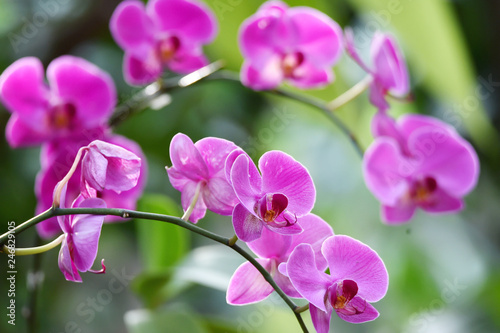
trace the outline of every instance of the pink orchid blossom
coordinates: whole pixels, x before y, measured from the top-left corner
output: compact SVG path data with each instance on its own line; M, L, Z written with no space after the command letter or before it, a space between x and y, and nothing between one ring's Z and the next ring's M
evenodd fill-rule
M36 213L39 214L52 206L53 200L52 193L57 184L69 171L80 147L89 145L93 140L102 140L121 147L133 153L140 158L140 172L137 185L128 190L123 190L119 193L112 189L97 190L94 196L103 199L109 208L135 209L137 201L142 194L147 181L147 164L143 152L138 144L124 137L110 133L103 129L96 129L91 131L87 131L71 140L55 141L42 146L41 161L42 168L37 176L35 188L37 203ZM67 185L66 202L60 202L68 207L75 198L80 195L82 188L81 178L82 170L80 163ZM61 231L56 218L52 218L39 223L36 227L41 237L46 238L52 237ZM123 221L120 217L113 216L106 216L105 222Z
M67 216L58 216L57 218L60 228L65 235L60 249L58 263L60 269L67 281L82 282L79 272L86 272L88 271L99 274L105 272L104 259L102 262L102 269L99 271L90 270L93 264L97 255L99 239L104 218L104 216L96 215L71 215ZM106 208L106 204L102 199L96 198L85 199L80 195L72 204L71 208ZM64 187L62 194L63 200L60 201L65 203L66 190ZM64 208L64 204L60 207Z
M280 270L285 270L295 288L310 304L309 308L314 326L318 333L325 333L329 331L331 315L334 310L340 318L350 323L361 323L374 320L379 316L378 312L370 303L378 301L384 297L388 288L388 274L383 262L376 252L366 245L350 237L342 235L336 235L324 240L321 251L328 264L330 275L326 274L323 269L319 269L316 264L317 260L315 252L312 246L308 244L299 244L291 254L285 268L280 266Z
M110 30L116 42L125 52L123 68L125 79L131 85L143 85L153 82L160 77L165 68L180 73L188 73L205 66L208 62L202 51L202 45L210 43L215 38L217 31L217 25L215 17L211 10L201 2L193 0L150 0L146 6L141 1L129 0L121 3L114 12L110 22Z
M366 151L363 163L364 177L368 188L382 204L382 221L391 224L399 224L410 220L418 207L430 213L452 213L460 210L465 206L462 197L469 193L476 185L479 173L479 162L477 154L471 145L465 140L450 126L432 117L420 115L405 115L396 122L386 115L380 114L374 118L374 126L377 137L370 147Z
M82 194L85 198L96 197L98 191L102 191L106 189L115 191L117 193L129 190L137 185L138 180L140 173L141 159L133 153L119 146L115 145L99 140L95 140L88 145L87 150L82 161L82 173L81 190Z
M256 13L243 22L239 32L239 43L241 51L245 60L241 70L241 80L244 85L256 90L275 89L284 80L299 88L314 88L323 86L333 81L334 75L331 68L339 59L343 50L342 31L339 25L324 13L309 7L296 7L290 8L282 1L266 1Z
M116 103L116 92L114 84L110 76L99 68L83 59L71 56L61 56L51 62L47 69L48 86L44 81L44 73L43 66L39 59L32 57L21 58L8 67L0 77L0 96L3 103L12 114L7 126L6 133L7 140L12 147L18 147L36 145L52 140L70 137L84 130L104 125L113 110Z
M278 266L287 261L290 254L296 246L302 243L310 244L316 253L316 267L320 270L326 269L327 265L326 261L320 254L322 244L325 239L333 235L333 231L329 224L314 214L309 214L297 219L304 230L301 234L295 235L283 235L276 233L264 228L260 238L247 244L251 250L259 256L256 260L270 273L274 280L283 291L290 297L301 297L290 282L289 278L278 271ZM270 284L266 281L262 275L249 261L240 265L233 275L229 284L226 297L228 304L237 305L241 305L259 302L269 296L274 290Z
M370 87L370 102L382 112L387 110L390 107L385 98L389 94L399 97L405 97L409 92L409 76L404 57L393 37L389 35L377 32L373 38L371 45L370 52L372 63L372 69L362 61L357 52L354 45L354 36L352 30L346 29L345 34L347 51L356 62L368 73L372 75L372 81Z
M188 220L194 223L204 217L207 209L222 215L231 215L234 207L238 202L233 190L226 178L224 168L226 159L229 153L238 148L234 143L223 139L210 137L202 139L193 144L190 138L180 132L173 137L170 146L170 157L172 161L172 167L166 167L169 179L173 187L181 192L181 200L183 208L186 212L196 196L200 195Z
M240 203L234 209L232 219L235 232L238 238L246 242L254 241L260 237L264 227L272 231L285 235L297 234L302 232L301 226L297 223L297 219L305 215L309 214L314 205L316 193L312 179L305 167L284 152L278 151L271 151L264 154L259 161L260 174L252 160L242 150L236 150L229 155L226 162L226 171Z

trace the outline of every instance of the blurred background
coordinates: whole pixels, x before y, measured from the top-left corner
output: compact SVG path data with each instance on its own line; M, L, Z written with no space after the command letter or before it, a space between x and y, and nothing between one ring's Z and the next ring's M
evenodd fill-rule
M394 33L408 60L414 103L391 102L391 114L418 113L433 115L453 125L474 145L481 159L481 174L477 188L466 199L466 209L458 215L433 216L419 212L410 224L392 228L380 222L378 203L364 185L361 173L361 159L345 136L317 110L278 96L250 91L236 82L210 81L174 91L171 104L159 110L147 110L126 120L114 130L140 143L150 166L148 184L138 209L179 215L180 194L170 186L164 167L170 164L168 149L172 136L181 131L196 141L209 135L231 140L248 151L256 161L264 151L282 149L309 168L317 188L317 202L313 211L331 224L337 234L351 235L374 248L384 260L390 275L390 286L386 297L375 305L381 315L376 321L359 325L349 324L333 316L330 332L500 332L500 217L500 147L499 143L500 33L500 2L465 0L304 0L286 2L291 5L308 5L327 13L343 27L353 26L359 51L367 59L370 40L375 30ZM26 332L31 324L22 315L35 314L38 332L265 332L301 332L292 314L275 293L263 303L240 307L228 306L225 301L225 290L230 277L243 259L228 249L176 227L153 222L135 221L108 225L103 227L98 256L106 259L108 270L105 275L82 274L83 284L66 282L57 265L57 248L39 257L16 257L16 327L9 325L6 308L9 304L6 255L0 257L0 332ZM73 54L93 62L111 74L118 88L120 103L127 100L139 90L126 85L122 76L122 51L111 38L107 23L119 1L33 0L0 0L0 71L23 56L37 56L46 65L62 54ZM38 148L12 150L5 141L4 129L10 114L0 106L0 156L0 222L2 234L10 220L19 224L33 216L36 201L33 190L35 177L40 168ZM243 60L237 46L237 30L242 21L256 11L263 1L223 0L205 0L219 19L219 36L205 50L211 60L223 59L228 70L238 71ZM365 149L372 141L368 125L376 109L369 104L366 93L338 111L338 115L356 135ZM364 74L345 54L335 69L336 81L325 89L302 92L329 101L359 81ZM199 225L228 237L233 234L230 218L209 213ZM37 241L35 230L29 230L15 237L17 247L33 246ZM309 313L302 315L313 332ZM30 291L38 284L37 293Z

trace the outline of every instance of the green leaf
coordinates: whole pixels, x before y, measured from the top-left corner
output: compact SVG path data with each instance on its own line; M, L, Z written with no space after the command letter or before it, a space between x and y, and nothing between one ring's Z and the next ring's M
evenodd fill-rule
M163 222L137 219L135 223L137 228L139 247L146 272L161 272L176 265L184 256L189 250L189 232L181 227ZM179 207L173 200L166 196L157 194L145 194L138 203L138 210L142 211L162 214L176 216L180 216L182 213Z

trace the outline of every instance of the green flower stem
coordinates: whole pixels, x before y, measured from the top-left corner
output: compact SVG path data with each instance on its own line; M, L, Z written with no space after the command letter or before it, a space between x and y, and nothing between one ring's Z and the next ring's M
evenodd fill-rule
M306 304L306 305L299 307L298 306L295 310L296 313L301 313L306 311L309 310L309 303Z
M373 80L373 78L370 74L363 79L355 85L345 92L327 104L328 109L333 111L341 107L351 101L357 97L367 89Z
M238 236L236 234L234 235L229 240L229 246L233 246L238 240Z
M312 107L322 112L347 136L360 156L363 156L363 150L356 137L332 110L330 109L325 101L302 94L297 93L284 89L279 88L269 91L263 91L288 98ZM238 82L241 84L240 79L238 74L227 70L221 70L207 77L202 81L217 80L224 80Z
M17 256L31 255L38 254L48 251L59 245L61 243L65 236L66 235L62 234L51 242L40 246L28 248L16 248L12 252L8 247L4 245L3 248L2 252L11 254L15 254Z
M134 218L160 221L174 224L229 247L246 259L262 274L265 279L285 302L294 313L304 333L309 333L305 325L300 314L296 312L298 306L280 289L271 276L250 254L234 243L231 243L234 238L230 239L211 232L189 222L184 221L182 218L159 214L120 209L108 208L54 208L54 207L23 223L13 230L1 236L0 237L0 245L3 245L6 241L10 232L18 234L24 230L37 224L38 223L55 216L84 214L99 215L108 215L119 216L123 218Z

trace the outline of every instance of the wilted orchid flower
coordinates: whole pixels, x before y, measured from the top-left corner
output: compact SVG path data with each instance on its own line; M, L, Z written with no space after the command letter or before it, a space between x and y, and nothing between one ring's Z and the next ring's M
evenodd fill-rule
M334 310L340 318L350 323L361 323L374 320L379 316L378 312L370 303L378 301L384 297L388 288L388 274L383 262L376 252L366 245L350 237L342 235L337 235L328 238L323 243L321 251L328 264L330 275L324 273L323 269L318 269L316 264L317 260L313 247L308 244L300 244L293 251L285 267L280 266L280 270L285 270L295 288L310 304L309 308L314 326L318 333L328 333L330 324L331 315Z
M371 74L372 78L370 86L370 102L382 112L387 110L390 107L385 98L388 93L397 97L405 97L409 92L409 77L408 72L404 58L393 37L389 35L377 32L373 38L371 45L370 52L372 63L372 68L366 65L359 56L355 48L354 41L354 36L352 30L346 29L345 33L346 43L346 50L351 56L367 73Z
M19 147L40 144L54 139L67 138L86 130L104 125L116 104L116 93L114 84L110 76L99 68L83 59L71 56L61 56L51 62L47 69L48 86L44 81L44 72L42 64L39 59L32 57L23 58L16 61L4 71L0 78L0 96L5 106L12 114L7 126L6 132L7 140L12 147Z
M239 32L239 43L241 51L245 60L241 70L241 80L244 85L256 90L263 90L276 88L284 80L300 88L311 88L323 86L333 81L334 77L331 67L339 60L343 50L342 31L339 25L324 13L309 7L297 7L289 8L283 1L266 1L256 13L243 22Z
M134 142L122 136L101 131L92 130L72 140L56 141L44 145L41 154L41 162L42 168L37 176L35 190L37 201L36 213L39 214L52 206L53 202L52 194L57 183L68 173L79 150L82 146L86 146L96 139L108 142L121 147L133 153L140 158L140 174L135 187L118 193L114 190L110 189L97 190L94 195L104 200L109 208L135 209L137 201L144 189L147 177L147 163L140 147ZM74 199L81 194L82 187L81 164L79 164L74 173L67 183L67 193L65 202L61 201L61 205L70 206ZM49 238L61 232L56 218L51 218L35 225L41 237ZM121 217L113 216L106 216L105 222L121 221Z
M205 215L207 209L222 215L231 215L234 207L238 202L233 190L226 178L224 168L226 159L229 153L238 148L234 143L223 139L210 137L202 139L193 144L190 138L180 133L173 137L170 146L170 157L172 161L172 167L166 167L167 172L172 186L181 192L182 207L186 212L197 196L198 198L189 220L195 223Z
M229 179L240 202L234 209L232 218L235 231L238 238L246 242L254 241L260 237L264 227L274 232L286 235L298 234L303 231L296 219L309 213L313 207L316 193L312 179L305 167L284 152L278 151L271 151L264 154L259 161L260 174L252 160L242 150L236 150L229 155L226 164L226 170L229 174Z
M58 263L60 269L67 281L82 282L79 272L105 273L105 267L102 260L102 269L99 271L90 270L93 264L97 255L98 245L101 230L104 219L104 216L94 215L71 215L67 216L58 216L57 218L59 225L65 236L60 249ZM102 199L96 198L84 199L81 195L72 203L72 208L106 208L106 204ZM62 197L65 197L66 190L63 189Z
M402 223L411 219L417 206L430 213L443 213L460 211L464 205L462 198L475 187L479 173L479 162L476 153L471 145L465 140L450 126L434 118L420 115L405 115L395 122L386 115L379 115L374 118L377 137L365 154L363 164L364 177L368 188L382 204L382 221L392 224Z
M301 297L290 282L289 278L278 271L278 266L282 263L287 261L290 254L296 246L303 243L310 244L316 253L316 265L319 270L324 270L327 266L326 260L321 255L321 246L324 240L333 235L333 230L326 222L319 217L313 214L309 214L298 219L298 221L304 230L301 234L289 236L276 233L264 228L260 238L247 244L251 250L259 256L256 260L267 270L281 289L290 297ZM229 284L226 297L228 303L234 305L243 305L258 302L269 296L274 290L271 285L267 282L259 271L249 262L244 262L234 273Z
M85 198L96 197L96 193L105 189L112 190L118 193L129 190L137 185L140 173L141 159L133 153L119 146L114 145L100 140L96 140L87 145L87 151L82 161L82 175L81 190L82 194Z
M154 81L159 78L165 68L180 73L187 73L205 66L208 62L203 54L202 45L210 43L215 37L217 32L217 25L215 17L211 10L201 2L194 0L150 0L146 6L141 1L129 0L121 3L114 12L110 22L110 30L117 44L125 51L124 64L123 64L125 80L131 85L143 85Z

